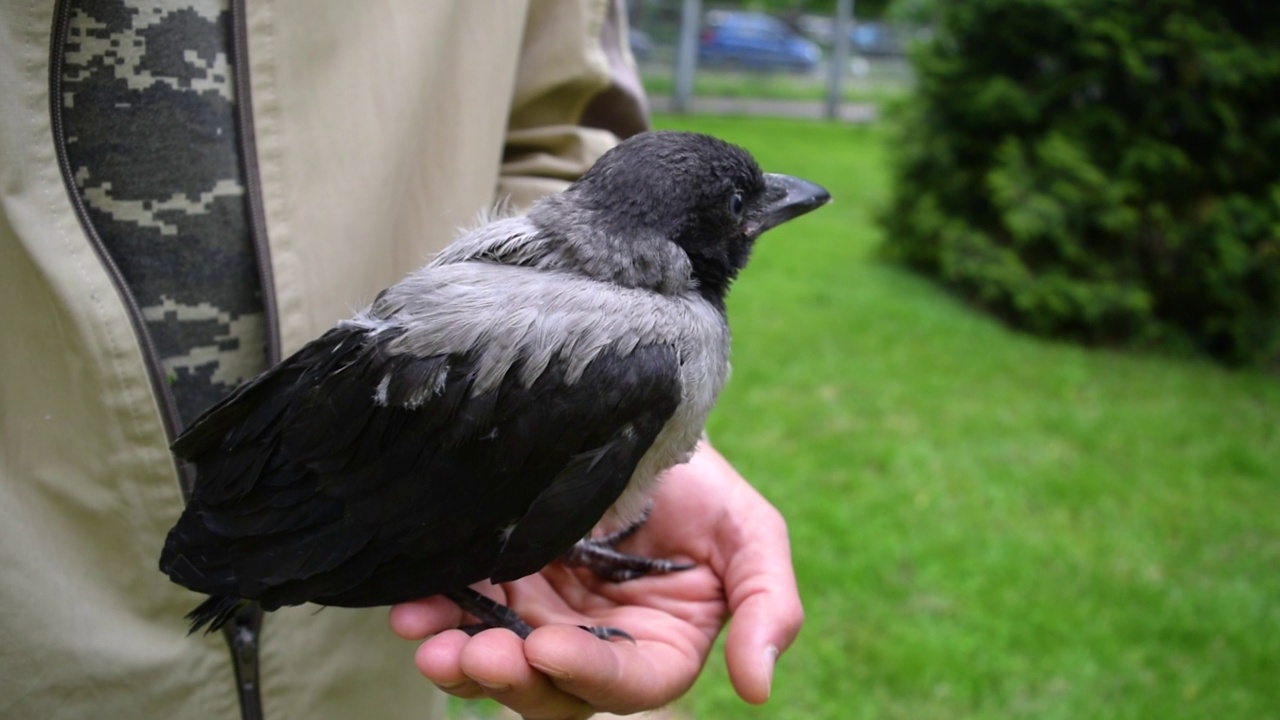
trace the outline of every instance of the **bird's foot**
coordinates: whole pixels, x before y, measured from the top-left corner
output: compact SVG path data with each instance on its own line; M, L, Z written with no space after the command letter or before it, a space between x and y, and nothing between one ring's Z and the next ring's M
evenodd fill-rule
M627 632L617 628L605 626L577 626L600 639L607 641L617 639L625 640L635 644L635 638Z
M597 577L608 582L623 582L652 574L660 574L685 570L693 568L695 564L659 558L649 558L617 551L616 546L632 536L648 521L651 507L646 509L640 518L623 529L600 538L589 538L578 541L560 560L566 565L573 567L584 567L592 571Z
M509 608L470 588L461 589L445 592L445 596L456 604L465 612L477 618L480 623L459 627L468 634L473 636L483 630L496 627L509 629L524 640L533 630L519 615Z
M475 624L460 626L459 629L473 636L484 630L497 627L505 628L512 631L522 639L527 639L533 628L522 619L516 612L470 588L464 588L459 590L449 591L443 594L465 611L480 620ZM578 626L582 629L603 640L621 639L635 642L634 638L628 633L620 629L606 626Z

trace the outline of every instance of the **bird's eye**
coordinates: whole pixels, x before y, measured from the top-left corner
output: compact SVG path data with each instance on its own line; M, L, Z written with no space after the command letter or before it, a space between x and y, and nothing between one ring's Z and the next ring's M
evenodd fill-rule
M744 210L744 199L742 193L736 191L729 200L729 212L735 217L741 217Z

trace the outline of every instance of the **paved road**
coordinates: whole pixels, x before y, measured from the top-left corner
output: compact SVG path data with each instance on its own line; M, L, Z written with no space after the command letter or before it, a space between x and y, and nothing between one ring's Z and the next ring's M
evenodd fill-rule
M691 114L739 115L806 118L819 119L825 117L825 103L820 101L793 101L738 98L718 98L696 97L692 99ZM872 123L879 118L879 110L875 105L862 103L843 103L840 108L840 120L851 123ZM657 112L672 112L672 98L668 96L650 97L651 108Z

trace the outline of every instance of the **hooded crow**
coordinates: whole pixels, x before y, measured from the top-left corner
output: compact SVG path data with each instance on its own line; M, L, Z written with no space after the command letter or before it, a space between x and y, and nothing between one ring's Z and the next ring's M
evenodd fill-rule
M760 233L827 203L827 191L802 179L763 172L747 151L707 135L651 131L618 144L567 190L539 201L526 215L495 220L461 236L425 266L381 293L371 305L238 389L192 423L173 445L174 454L195 466L196 480L188 505L166 539L159 566L175 583L212 596L189 615L193 630L218 628L249 600L268 610L309 602L346 607L387 605L443 593L487 623L530 632L515 614L467 589L478 581L506 582L534 573L570 550L607 516L623 525L644 516L647 492L663 470L689 459L728 372L729 340L724 298Z

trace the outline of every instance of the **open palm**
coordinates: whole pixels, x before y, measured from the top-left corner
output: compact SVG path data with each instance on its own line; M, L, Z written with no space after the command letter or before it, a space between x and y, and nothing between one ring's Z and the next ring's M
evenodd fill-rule
M501 586L476 586L483 592L509 606L537 629L524 641L504 629L487 630L472 637L455 629L463 619L460 609L440 596L393 607L391 617L392 630L409 639L425 639L415 657L420 672L447 692L463 698L491 697L529 718L583 718L597 711L628 713L659 707L682 695L694 682L728 616L734 617L726 643L726 658L733 685L745 700L758 704L768 698L774 661L792 642L804 620L791 566L786 527L780 515L710 447L703 444L691 462L671 469L655 492L652 517L641 531L624 543L627 553L694 561L693 569L618 583L603 582L587 570L554 563L541 572ZM636 640L602 641L575 626L619 627Z

